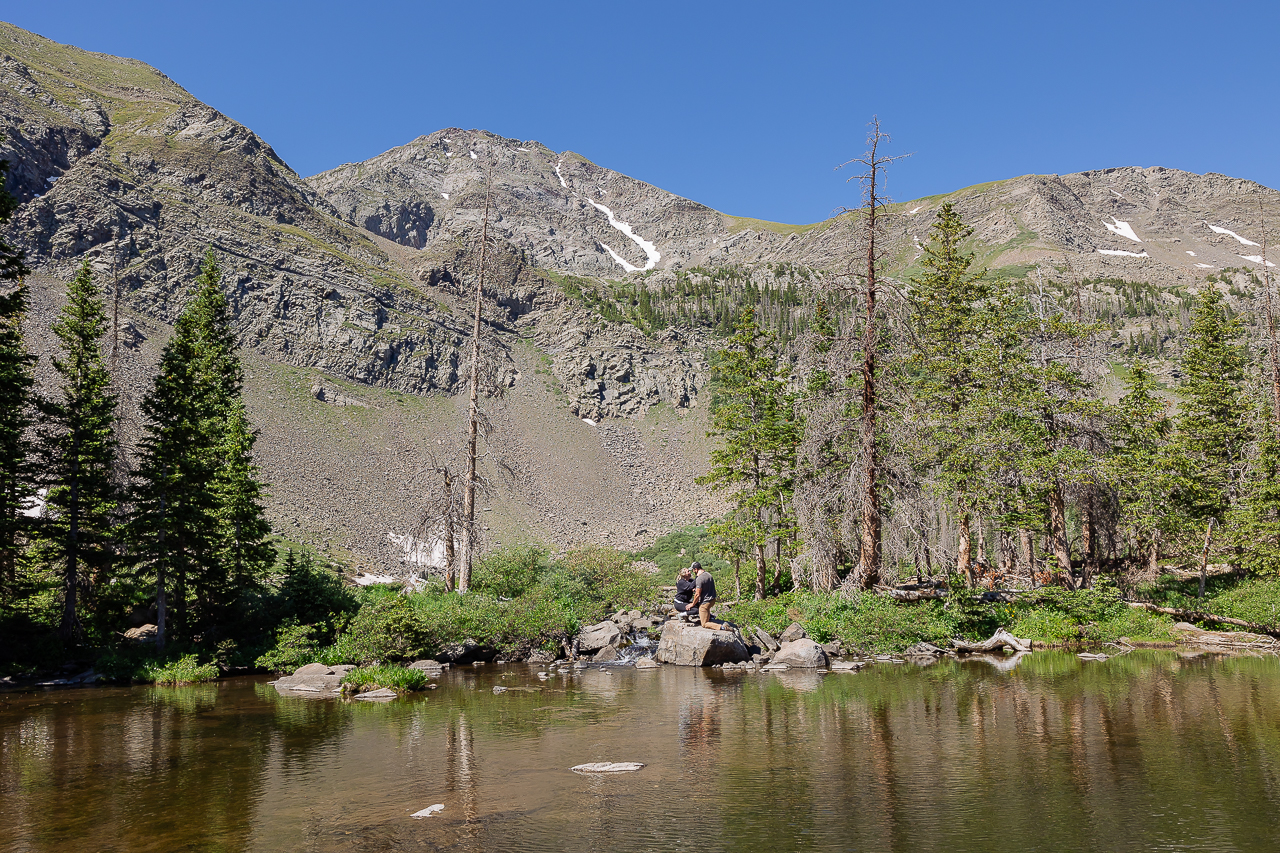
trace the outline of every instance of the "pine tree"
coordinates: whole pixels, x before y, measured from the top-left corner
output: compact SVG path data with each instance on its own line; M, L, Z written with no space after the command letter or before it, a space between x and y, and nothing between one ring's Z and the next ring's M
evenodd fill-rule
M716 526L717 536L744 544L754 552L756 567L755 598L763 598L769 583L765 549L772 540L781 555L783 540L795 530L789 501L794 485L796 452L802 427L794 414L794 400L787 392L778 364L779 354L775 335L758 327L752 308L744 308L726 348L716 351L712 367L717 387L711 418L711 435L722 440L711 454L711 470L698 481L717 489L731 489L729 499L736 509Z
M1273 575L1280 573L1280 439L1269 422L1260 439L1256 456L1251 462L1238 509L1232 515L1232 539L1237 547L1237 558L1243 571ZM1266 412L1265 420L1269 420L1271 412Z
M15 289L0 293L0 593L10 592L17 579L17 565L30 520L26 514L36 493L34 449L30 435L33 419L34 357L26 349L21 326L26 309L27 291L22 279L26 272L22 253L0 239L0 288L16 281ZM0 159L0 225L8 220L16 204L16 199L4 189L9 162Z
M272 560L261 502L262 488L252 457L254 437L240 398L243 378L217 260L211 250L206 254L193 298L175 324L175 332L163 351L155 382L142 404L146 422L136 480L130 534L140 568L156 585L158 644L165 644L171 604L178 634L206 633L223 617L237 592L255 580ZM194 603L194 618L187 610Z
M69 286L67 304L52 328L60 343L60 355L52 360L62 384L58 394L42 403L42 446L48 457L43 467L48 483L45 537L62 579L63 607L59 633L68 640L81 634L77 601L80 590L107 581L112 565L112 515L118 502L111 467L116 453L116 398L109 390L111 379L103 361L99 343L107 327L100 292L94 283L87 259Z
M1238 496L1239 485L1245 468L1245 455L1251 441L1250 406L1244 386L1246 375L1245 351L1240 343L1241 323L1239 318L1228 318L1222 296L1212 284L1206 284L1199 296L1193 313L1191 330L1182 361L1185 378L1180 388L1182 403L1178 422L1180 451L1185 457L1192 475L1189 488L1184 492L1185 507L1199 528L1212 519L1221 521Z

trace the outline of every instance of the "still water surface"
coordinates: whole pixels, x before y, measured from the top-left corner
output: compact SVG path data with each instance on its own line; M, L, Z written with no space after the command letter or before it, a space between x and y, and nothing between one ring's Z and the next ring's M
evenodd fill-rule
M446 673L438 690L385 704L282 697L258 678L185 688L110 688L0 695L0 850L11 851L560 851L1083 851L1280 851L1280 659L1187 657L1171 652L1140 651L1099 663L1058 652L1036 652L1003 669L983 660L922 666L882 664L857 674L734 674L678 668L592 670L538 681L535 666L492 666ZM636 773L590 777L568 772L570 766L590 761L639 761L648 766ZM409 814L439 802L446 807L436 816L415 821Z

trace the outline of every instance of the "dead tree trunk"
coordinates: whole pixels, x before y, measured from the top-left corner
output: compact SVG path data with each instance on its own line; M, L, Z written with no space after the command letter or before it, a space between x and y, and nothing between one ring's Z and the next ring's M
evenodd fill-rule
M1262 267L1265 297L1264 303L1268 330L1268 348L1271 371L1273 414L1272 430L1280 434L1280 349L1278 351L1277 334L1272 295L1272 282L1267 257L1268 239L1261 199L1259 202L1262 236Z
M1098 568L1096 520L1095 515L1095 491L1093 485L1087 485L1082 503L1081 527L1082 533L1083 567L1082 586L1087 588L1091 585L1093 576L1097 573Z
M1048 501L1050 528L1049 534L1058 569L1062 573L1064 582L1068 589L1074 589L1075 587L1066 535L1065 506L1061 488L1056 482L1051 486L1048 496Z
M465 594L469 589L474 549L475 495L477 479L478 439L479 419L478 405L481 317L491 190L491 181L487 189L482 227L479 264L479 274L476 278L469 404L467 467L467 478L464 489L464 522L462 534L463 543L461 564L458 581L458 593Z
M957 571L965 577L967 586L974 587L974 580L972 568L972 556L970 526L971 522L971 515L967 512L962 515L958 530Z
M1205 591L1208 559L1211 545L1213 529L1215 520L1211 518L1208 523L1205 540L1203 548L1198 587L1198 598L1203 599Z

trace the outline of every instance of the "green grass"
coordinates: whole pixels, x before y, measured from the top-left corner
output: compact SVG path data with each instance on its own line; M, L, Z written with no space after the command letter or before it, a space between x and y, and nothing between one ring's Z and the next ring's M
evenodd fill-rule
M830 220L824 220L819 222L804 224L788 224L726 214L721 214L726 218L729 234L736 234L745 230L766 231L781 235L802 234L816 229L824 230L830 226Z
M424 671L398 666L381 664L377 665L357 667L346 674L341 681L344 689L351 688L357 692L379 689L390 689L402 692L422 690L428 682L428 678Z
M143 665L138 680L155 684L176 685L186 685L215 680L220 675L217 666L213 664L199 664L196 654L188 654L172 662L147 664Z

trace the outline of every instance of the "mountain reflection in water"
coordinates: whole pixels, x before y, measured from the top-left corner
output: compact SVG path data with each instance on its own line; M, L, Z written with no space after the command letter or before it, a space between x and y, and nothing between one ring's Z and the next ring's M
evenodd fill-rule
M1055 652L956 662L925 667L884 663L856 673L744 674L665 667L655 671L592 668L539 681L534 666L464 668L444 674L439 690L383 704L280 696L260 678L183 688L112 688L0 694L0 851L461 851L834 850L933 851L1275 851L1280 845L1280 660L1270 657L1223 658L1142 650L1100 662ZM567 768L594 761L639 761L647 765L633 774L578 775ZM409 815L437 802L444 811L420 820ZM518 688L494 696L495 684Z

